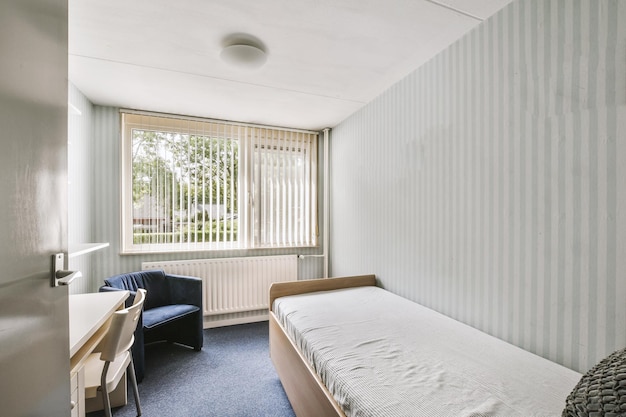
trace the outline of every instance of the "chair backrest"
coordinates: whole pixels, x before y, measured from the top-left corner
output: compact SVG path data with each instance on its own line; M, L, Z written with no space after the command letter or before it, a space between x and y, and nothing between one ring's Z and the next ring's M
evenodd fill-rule
M102 343L101 358L104 361L114 361L119 354L130 349L134 341L134 332L137 326L146 295L146 290L142 289L138 289L132 306L125 309L116 311L113 315L111 321L108 331Z

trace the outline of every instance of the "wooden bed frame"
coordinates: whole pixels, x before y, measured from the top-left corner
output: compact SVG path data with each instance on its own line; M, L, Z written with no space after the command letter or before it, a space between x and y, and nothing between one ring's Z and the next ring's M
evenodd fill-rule
M286 393L297 417L346 417L342 410L323 383L288 336L272 310L274 300L279 297L321 291L367 286L376 286L376 275L364 275L358 276L273 283L269 291L269 304L270 308L269 321L269 333L270 355Z

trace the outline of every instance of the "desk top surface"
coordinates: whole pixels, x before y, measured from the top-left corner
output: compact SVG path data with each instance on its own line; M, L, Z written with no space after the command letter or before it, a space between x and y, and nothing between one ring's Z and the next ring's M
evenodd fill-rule
M109 319L115 310L122 306L129 293L128 291L116 291L110 292L69 295L69 325L70 347L70 357L74 356L91 336Z

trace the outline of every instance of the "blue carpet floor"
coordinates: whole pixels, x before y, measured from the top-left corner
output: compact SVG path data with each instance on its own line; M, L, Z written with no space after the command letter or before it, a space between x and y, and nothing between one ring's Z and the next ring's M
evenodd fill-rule
M175 344L159 343L146 346L146 371L144 379L139 385L139 393L144 417L291 417L295 416L269 357L268 336L268 321L204 330L204 347L200 353ZM129 386L128 405L113 410L113 417L130 417L136 415L134 399ZM92 412L87 417L104 417L104 412Z

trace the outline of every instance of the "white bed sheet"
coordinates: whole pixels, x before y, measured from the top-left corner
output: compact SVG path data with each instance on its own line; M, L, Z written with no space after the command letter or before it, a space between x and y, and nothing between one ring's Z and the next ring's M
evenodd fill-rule
M377 287L355 288L282 297L275 300L273 310L280 322L340 405L348 417L446 416L543 417L561 416L567 395L583 375L500 340L422 306Z

